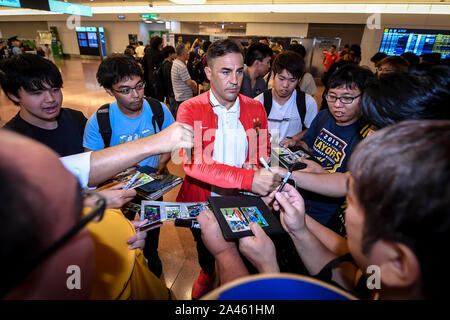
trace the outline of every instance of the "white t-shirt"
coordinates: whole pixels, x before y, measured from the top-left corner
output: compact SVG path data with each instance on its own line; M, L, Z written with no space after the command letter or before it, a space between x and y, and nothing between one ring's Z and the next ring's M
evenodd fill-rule
M294 90L290 98L284 105L280 105L272 98L272 107L269 115L268 116L268 126L271 137L271 142L274 137L278 136L278 142L279 142L288 136L294 136L304 130L298 110L296 102L297 96L296 90ZM304 123L307 128L309 128L318 111L316 101L309 94L305 94L306 110ZM264 95L263 93L254 98L259 101L264 105Z
M90 162L92 150L91 152L86 152L72 155L60 158L60 160L67 170L77 177L82 188L86 188L88 185L90 170Z

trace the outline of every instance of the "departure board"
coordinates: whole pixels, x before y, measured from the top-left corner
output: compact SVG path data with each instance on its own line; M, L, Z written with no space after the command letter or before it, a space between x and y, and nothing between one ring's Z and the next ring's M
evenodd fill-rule
M441 58L446 58L450 56L450 31L436 30L410 29L397 29L385 28L379 51L385 53L390 56L393 55L400 55L405 52L412 52L419 56L424 53L429 53L436 52L441 53Z

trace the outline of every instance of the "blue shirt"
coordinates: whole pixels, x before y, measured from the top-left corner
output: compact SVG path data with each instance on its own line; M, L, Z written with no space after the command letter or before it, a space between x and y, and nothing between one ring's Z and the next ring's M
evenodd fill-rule
M120 144L145 137L155 134L155 131L152 122L153 113L150 106L144 98L143 103L143 109L140 115L135 118L128 117L121 112L116 102L110 104L110 120L112 131L111 141L110 146L114 146ZM83 143L83 147L93 150L99 150L105 147L103 140L100 133L97 118L97 113L94 113L87 122L84 134ZM164 121L162 127L163 130L174 122L174 118L168 108L162 103L164 115ZM142 166L146 165L157 168L159 164L158 156L152 156L138 163Z
M348 160L354 148L361 139L360 131L362 122L358 121L348 126L339 126L328 110L322 110L315 118L311 124L310 128L302 139L312 151L313 156L321 162L322 167L330 172L346 172ZM343 202L343 198L333 198L320 195L310 192L304 192L305 198L305 207L308 214L322 224L326 225L339 206Z

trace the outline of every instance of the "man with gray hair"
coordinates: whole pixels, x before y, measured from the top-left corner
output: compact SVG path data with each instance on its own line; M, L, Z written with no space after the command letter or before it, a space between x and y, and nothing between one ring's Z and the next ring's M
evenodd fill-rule
M185 44L179 44L176 49L177 58L174 60L171 71L171 75L173 90L175 97L175 105L173 108L173 113L176 118L178 107L181 103L193 97L198 90L196 82L192 80L190 76L186 66L186 62L189 56L189 52Z

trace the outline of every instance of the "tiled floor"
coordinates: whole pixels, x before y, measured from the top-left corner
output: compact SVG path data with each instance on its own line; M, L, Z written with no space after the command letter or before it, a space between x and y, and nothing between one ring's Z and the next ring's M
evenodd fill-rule
M163 274L161 277L168 287L172 289L178 299L191 299L191 289L200 269L197 260L197 254L194 241L191 233L189 229L176 227L170 222L165 222L161 230L160 236L159 251L163 266ZM56 63L60 69L63 76L64 83L63 92L64 97L63 106L82 111L86 117L90 117L101 105L112 101L112 99L97 83L95 75L100 62L93 60L67 59L65 60L57 60ZM18 109L13 103L8 100L5 94L1 91L0 96L0 127L2 126L17 113ZM176 175L184 177L184 172L182 166L169 163L169 171ZM174 201L178 193L180 185L164 195L164 201ZM320 94L316 94L316 100L319 100Z

